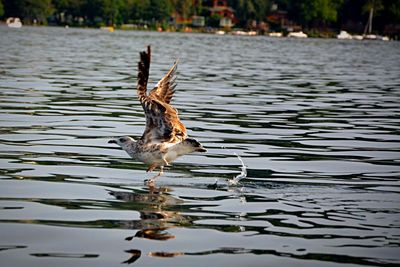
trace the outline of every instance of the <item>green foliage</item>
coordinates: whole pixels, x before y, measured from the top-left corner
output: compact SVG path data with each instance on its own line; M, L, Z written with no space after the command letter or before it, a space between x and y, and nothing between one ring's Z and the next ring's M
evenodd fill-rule
M211 27L217 27L215 28L219 27L220 19L222 18L219 14L215 14L211 16L207 19L207 25L209 25Z
M343 2L342 0L305 0L300 4L301 14L303 19L306 24L315 23L321 23L325 24L331 22L335 22L337 19L338 6L339 8Z
M234 1L230 1L230 3L234 10L236 11L235 14L239 20L241 25L246 25L248 20L256 20L260 21L265 20L265 19L269 12L271 3L267 0L232 0Z
M186 19L193 15L195 10L195 7L192 0L170 0L172 6L175 12L177 12L182 15L182 17Z
M6 8L6 12L7 16L20 16L25 22L32 23L34 20L38 23L43 23L43 24L47 23L47 17L51 15L54 10L51 4L51 0L4 0Z
M388 5L388 10L390 14L393 18L394 22L399 23L400 23L400 0L396 0L392 2L394 3L390 3L389 7Z
M35 20L39 23L45 24L50 15L52 23L63 25L63 24L96 26L105 25L119 25L128 23L145 24L154 28L162 27L164 29L168 28L168 23L171 16L177 14L184 20L188 20L194 15L206 16L207 26L219 27L219 16L211 17L209 9L213 0L78 0L0 0L0 16L7 17L15 16L23 19L25 23L31 23ZM267 20L267 16L272 13L271 6L276 3L279 10L287 11L287 18L293 24L308 28L311 34L320 34L310 30L334 27L339 30L348 20L354 24L364 25L367 20L369 11L373 6L374 12L374 27L383 29L386 25L400 23L400 0L228 0L228 5L234 10L236 27L245 27L254 21L260 22Z
M148 18L149 19L159 21L164 21L169 18L171 14L172 8L170 1L166 0L150 0L150 3L146 11Z
M384 9L384 7L381 0L367 0L363 6L363 9L364 13L368 13L371 9L373 9L375 13L376 13Z
M128 10L132 10L130 11L132 12L130 17L135 20L144 19L146 18L148 11L150 7L150 0L132 0L129 5Z
M108 25L110 25L121 24L121 20L120 11L123 6L123 0L102 0L101 3L101 11L100 15L106 23Z
M1 18L4 14L4 7L2 1L0 0L0 16Z
M85 1L86 0L52 0L52 3L56 11L62 12L66 12L70 14L78 15L81 13L81 9Z

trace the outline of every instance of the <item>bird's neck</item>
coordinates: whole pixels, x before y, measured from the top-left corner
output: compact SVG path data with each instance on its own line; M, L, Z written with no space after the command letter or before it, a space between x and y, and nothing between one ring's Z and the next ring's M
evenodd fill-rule
M137 153L137 142L135 141L133 141L129 143L124 146L123 149L124 150L132 157L136 157L135 156Z

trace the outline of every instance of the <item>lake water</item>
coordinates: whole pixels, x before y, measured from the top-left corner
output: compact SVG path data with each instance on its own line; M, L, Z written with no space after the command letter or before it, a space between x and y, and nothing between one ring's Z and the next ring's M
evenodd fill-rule
M31 27L12 29L0 26L0 266L11 266L165 266L399 266L400 255L400 42L392 42L313 39L283 39L172 33L105 31L90 29ZM157 188L148 188L142 181L154 175L145 172L147 166L133 161L121 150L106 142L112 137L124 135L140 137L145 121L135 93L138 53L152 44L153 52L150 80L153 85L170 67L176 58L180 59L177 91L173 100L190 135L205 144L209 153L185 156L176 161L157 182ZM236 186L228 186L227 181L240 173L241 163L235 152L241 157L247 168L247 177Z

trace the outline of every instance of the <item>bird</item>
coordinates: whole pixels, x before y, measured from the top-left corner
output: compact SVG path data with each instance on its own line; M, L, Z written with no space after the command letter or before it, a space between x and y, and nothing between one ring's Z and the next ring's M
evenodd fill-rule
M188 137L186 128L180 120L178 116L178 110L171 105L171 101L175 91L176 84L176 72L178 64L178 59L167 73L156 85L153 89L148 92L147 87L149 76L151 56L151 48L149 44L146 51L140 52L140 60L138 64L137 89L137 96L145 115L146 121L144 131L140 139L136 140L129 136L123 136L109 140L108 143L115 144L121 147L134 160L144 163L148 166L147 173L159 168L159 173L145 182L150 185L154 184L156 178L163 175L164 167L167 166L179 157L194 152L208 152L200 142L193 138Z

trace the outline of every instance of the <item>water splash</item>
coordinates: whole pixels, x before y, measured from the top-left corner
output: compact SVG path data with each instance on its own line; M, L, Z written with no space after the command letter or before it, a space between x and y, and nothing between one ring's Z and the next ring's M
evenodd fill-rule
M241 167L240 165L241 171L242 172L235 177L227 181L229 186L236 186L240 181L241 180L247 177L247 170L246 166L243 161L241 157L236 153L234 151L234 155L238 158L242 165Z

